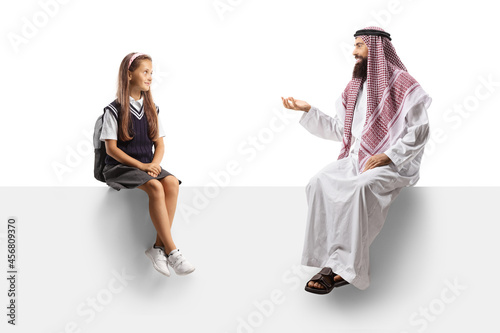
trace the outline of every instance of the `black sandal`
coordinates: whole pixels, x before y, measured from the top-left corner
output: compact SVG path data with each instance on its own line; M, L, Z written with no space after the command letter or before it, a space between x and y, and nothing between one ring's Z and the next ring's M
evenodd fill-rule
M306 291L317 294L326 294L330 293L333 289L335 285L334 279L335 273L333 273L330 267L323 267L321 271L312 277L307 283L305 287ZM307 286L311 281L316 282L322 285L325 289L320 289Z
M343 279L339 281L334 281L334 288L335 288L349 284L350 283Z

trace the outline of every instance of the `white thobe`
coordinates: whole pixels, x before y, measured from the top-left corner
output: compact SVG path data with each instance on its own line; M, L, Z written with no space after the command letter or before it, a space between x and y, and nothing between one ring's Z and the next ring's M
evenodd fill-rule
M424 147L429 135L429 127L425 103L415 104L408 112L405 119L405 127L400 137L385 153L393 161L388 165L374 168L360 174L358 167L358 150L366 114L367 102L365 83L359 93L354 113L352 128L352 144L349 156L328 165L312 177L306 188L308 208L306 232L302 260L303 265L315 267L331 267L334 272L359 289L366 289L369 285L369 246L380 231L385 221L389 207L403 187L415 185L419 177L419 169ZM345 112L340 97L336 104L338 114L333 118L313 107L301 117L300 122L309 132L321 138L339 141L343 139L343 116Z

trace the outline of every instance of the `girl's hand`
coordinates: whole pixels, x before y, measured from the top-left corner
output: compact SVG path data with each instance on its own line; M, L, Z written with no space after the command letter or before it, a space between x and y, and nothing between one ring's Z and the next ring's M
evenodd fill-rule
M295 110L308 112L312 106L307 103L307 102L300 100L296 100L292 97L285 98L281 97L284 107L290 109Z
M155 163L143 163L142 168L141 170L147 172L150 176L155 177L156 177L160 174L161 170L161 166L159 164Z

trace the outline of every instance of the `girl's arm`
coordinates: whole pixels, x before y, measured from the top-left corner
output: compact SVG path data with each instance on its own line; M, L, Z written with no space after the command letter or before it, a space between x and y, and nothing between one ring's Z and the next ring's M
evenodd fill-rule
M159 137L155 142L154 140L154 148L155 146L154 156L152 162L153 163L159 165L160 165L161 162L164 155L164 146L163 137Z

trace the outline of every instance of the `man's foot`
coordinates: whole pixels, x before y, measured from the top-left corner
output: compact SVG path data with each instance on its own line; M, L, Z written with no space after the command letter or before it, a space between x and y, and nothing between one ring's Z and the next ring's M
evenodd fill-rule
M332 274L335 274L333 279L334 281L334 287L344 285L349 283L343 279L340 275L336 275L335 273ZM308 285L310 288L321 289L325 289L325 288L321 283L312 281L310 281L309 280Z
M332 271L330 267L323 267L321 271L312 277L305 287L306 291L317 294L327 294L333 290L335 283L334 279L336 275Z
M334 277L337 278L338 276L338 279L333 279L335 280L334 283L334 287L337 288L341 286L343 286L349 284L349 282L343 279L341 276L337 275Z

